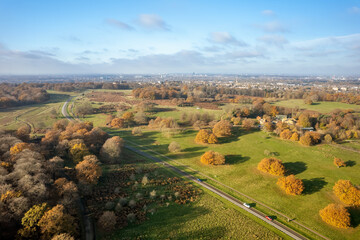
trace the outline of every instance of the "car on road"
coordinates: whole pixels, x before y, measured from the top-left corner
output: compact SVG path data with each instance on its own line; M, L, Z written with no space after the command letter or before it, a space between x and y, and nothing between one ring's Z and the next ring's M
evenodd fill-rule
M268 221L273 221L273 220L270 216L266 216L266 219L270 220Z
M251 207L249 204L245 203L243 203L243 207L244 206L248 208L252 208Z
M195 179L199 182L202 182L202 180L198 178L199 179Z

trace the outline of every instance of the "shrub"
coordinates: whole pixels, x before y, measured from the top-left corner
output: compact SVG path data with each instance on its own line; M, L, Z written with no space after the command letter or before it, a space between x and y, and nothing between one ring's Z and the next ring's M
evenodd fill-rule
M141 182L143 184L141 185L145 185L144 186L148 184L149 181L147 176L145 175L144 175Z
M181 149L181 147L179 143L175 142L171 142L168 147L168 150L173 153L179 152Z
M244 119L242 123L243 124L243 128L248 131L249 131L254 127L255 123L256 122L252 119Z
M334 204L329 204L328 206L323 209L319 211L319 213L323 221L330 225L340 228L346 228L350 227L350 215L349 213L343 206Z
M281 160L274 158L265 158L261 160L257 167L258 169L259 170L264 172L269 173L273 175L282 176L285 174L285 168Z
M301 136L299 141L300 143L301 144L305 146L309 146L313 145L312 140L312 139L309 133L308 132L303 136Z
M213 133L209 135L208 140L207 140L209 144L217 144L218 143L218 139L215 135L215 133L214 135Z
M290 176L280 178L278 179L277 184L278 185L284 190L285 190L286 194L293 195L299 195L303 192L304 188L304 186L302 180L298 179L296 179L294 175L288 175Z
M346 164L342 159L338 158L335 157L334 160L334 165L338 167L338 168L342 167L346 167Z
M137 136L142 136L143 134L141 127L134 127L132 130L132 135Z
M334 185L333 189L334 193L343 203L354 206L359 206L360 204L360 190L356 187L348 180L340 180Z
M229 121L225 120L222 120L220 121L214 125L213 130L214 135L217 137L226 137L231 136L231 133L232 125Z
M136 215L133 213L129 213L127 216L128 221L132 223L136 221Z
M330 134L326 134L324 138L324 141L327 143L331 143L333 139L332 138Z
M211 151L209 151L207 152L201 156L201 161L203 164L216 165L220 165L225 164L225 157L219 153L217 152Z
M112 231L114 228L116 224L116 216L114 212L110 211L105 211L100 217L98 221L98 226L104 231Z
M123 141L124 143L123 139L117 136L114 136L114 137L107 139L105 143L103 145L100 151L100 156L102 161L106 163L116 163L120 161L121 151L122 153Z

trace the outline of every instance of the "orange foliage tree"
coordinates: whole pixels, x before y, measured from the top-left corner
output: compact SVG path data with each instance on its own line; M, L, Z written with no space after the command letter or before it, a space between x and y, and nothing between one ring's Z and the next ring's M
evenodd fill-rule
M356 206L360 206L360 190L356 187L348 180L340 180L334 185L333 190L335 195L344 203L348 205Z
M328 206L323 209L319 211L319 213L323 221L330 225L340 228L346 228L350 227L350 215L346 208L340 205L333 204L329 204Z
M201 129L198 133L195 138L195 142L198 143L208 143L208 141L210 134L208 130L202 129Z
M225 120L222 120L220 121L214 125L213 130L214 135L217 137L224 137L231 136L231 133L232 125L229 121Z
M302 180L298 179L293 175L289 175L289 176L278 179L277 184L278 185L284 190L285 190L286 194L293 195L299 195L303 192L304 188L304 184L303 184Z
M216 134L211 133L208 138L208 140L207 140L209 144L217 144L218 142L218 138L214 135Z
M211 151L209 151L207 152L201 156L201 161L203 164L214 165L220 165L225 164L225 157L219 153L217 152Z
M291 137L290 140L295 141L299 141L299 134L296 132L294 132Z
M334 160L334 165L338 167L338 168L342 167L346 167L346 164L342 159L338 158L335 157Z
M113 120L112 118L111 124L110 122L111 127L118 128L124 128L125 126L125 120L122 118L114 118Z
M84 160L77 164L75 168L76 169L77 177L78 178L80 182L91 184L97 184L98 180L102 174L102 168L98 165L100 164L96 156L94 155L88 155L84 157Z
M275 175L280 176L284 176L285 172L285 168L281 160L274 158L265 158L261 160L257 167L258 169L258 170Z
M283 130L280 134L280 138L285 139L290 139L292 136L292 132L288 129Z

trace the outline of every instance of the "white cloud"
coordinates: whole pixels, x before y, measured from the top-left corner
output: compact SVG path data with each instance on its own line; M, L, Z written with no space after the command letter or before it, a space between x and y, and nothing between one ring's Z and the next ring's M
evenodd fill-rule
M170 31L170 27L169 26L160 16L153 14L142 14L138 17L137 21L139 25L147 29L152 30L157 30Z
M120 29L130 31L134 30L135 29L131 26L123 22L119 21L115 19L107 19L106 22L107 23L110 25L114 26Z
M267 9L269 10L264 10L261 12L263 15L270 16L274 16L275 14L275 12L271 10Z
M259 38L258 39L258 40L263 42L269 45L273 45L282 48L284 44L288 43L288 41L285 37L278 35L264 35Z
M248 45L246 43L242 41L237 39L229 33L227 32L212 32L210 35L210 41L214 43L221 44L226 44L233 45L244 46Z
M287 27L282 24L281 22L277 21L270 21L272 22L267 22L263 24L254 25L257 27L265 31L266 32L287 32L289 31Z
M356 14L360 14L360 8L356 6L355 6L349 9L350 14L351 13Z

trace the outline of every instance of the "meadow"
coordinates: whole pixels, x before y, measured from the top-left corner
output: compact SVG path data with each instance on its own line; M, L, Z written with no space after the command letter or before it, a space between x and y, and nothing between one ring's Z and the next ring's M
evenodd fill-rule
M239 208L223 200L212 193L202 189L199 199L193 202L181 205L172 202L167 206L155 206L156 210L153 215L148 213L148 220L139 224L133 223L122 229L116 230L110 235L105 235L100 232L97 237L100 239L196 239L290 239L274 228L270 227L264 222L256 218ZM154 163L147 159L125 149L125 157L124 161L120 166L130 163L139 166L148 168L153 167ZM170 177L178 176L177 174L165 168L160 164L155 164L158 166L157 170L158 174ZM109 168L105 170L105 175L112 171ZM111 169L116 168L114 164Z
M113 133L163 154L184 164L260 201L323 234L332 239L360 239L359 225L360 221L358 211L351 210L353 217L353 228L345 230L334 228L324 223L319 216L318 211L331 203L340 203L332 192L332 188L335 182L341 179L351 180L354 184L359 184L360 180L359 172L358 153L345 150L324 144L311 147L306 147L294 142L279 139L261 131L248 132L240 130L232 137L219 140L221 144L211 145L202 145L194 143L196 131L190 130L168 137L157 131L145 131L144 137L135 137L127 130L117 131ZM276 184L278 178L270 175L259 172L256 168L260 160L265 157L264 150L272 151L276 156L283 161L288 172L303 180L305 185L305 192L300 196L290 196L281 191ZM200 155L209 150L213 150L221 153L226 156L226 164L222 166L206 166L200 163ZM176 155L168 152L167 146L172 141L176 141L181 145L182 151ZM333 164L334 157L339 157L348 162L350 166L338 169ZM220 186L223 190L229 191ZM174 166L178 164L173 162Z
M273 103L274 105L284 107L292 108L299 107L299 109L304 109L308 110L317 111L321 113L328 113L336 109L351 109L356 111L360 111L360 105L342 103L340 102L316 102L311 105L307 104L304 103L304 100L300 99L293 99L289 100L281 100Z

